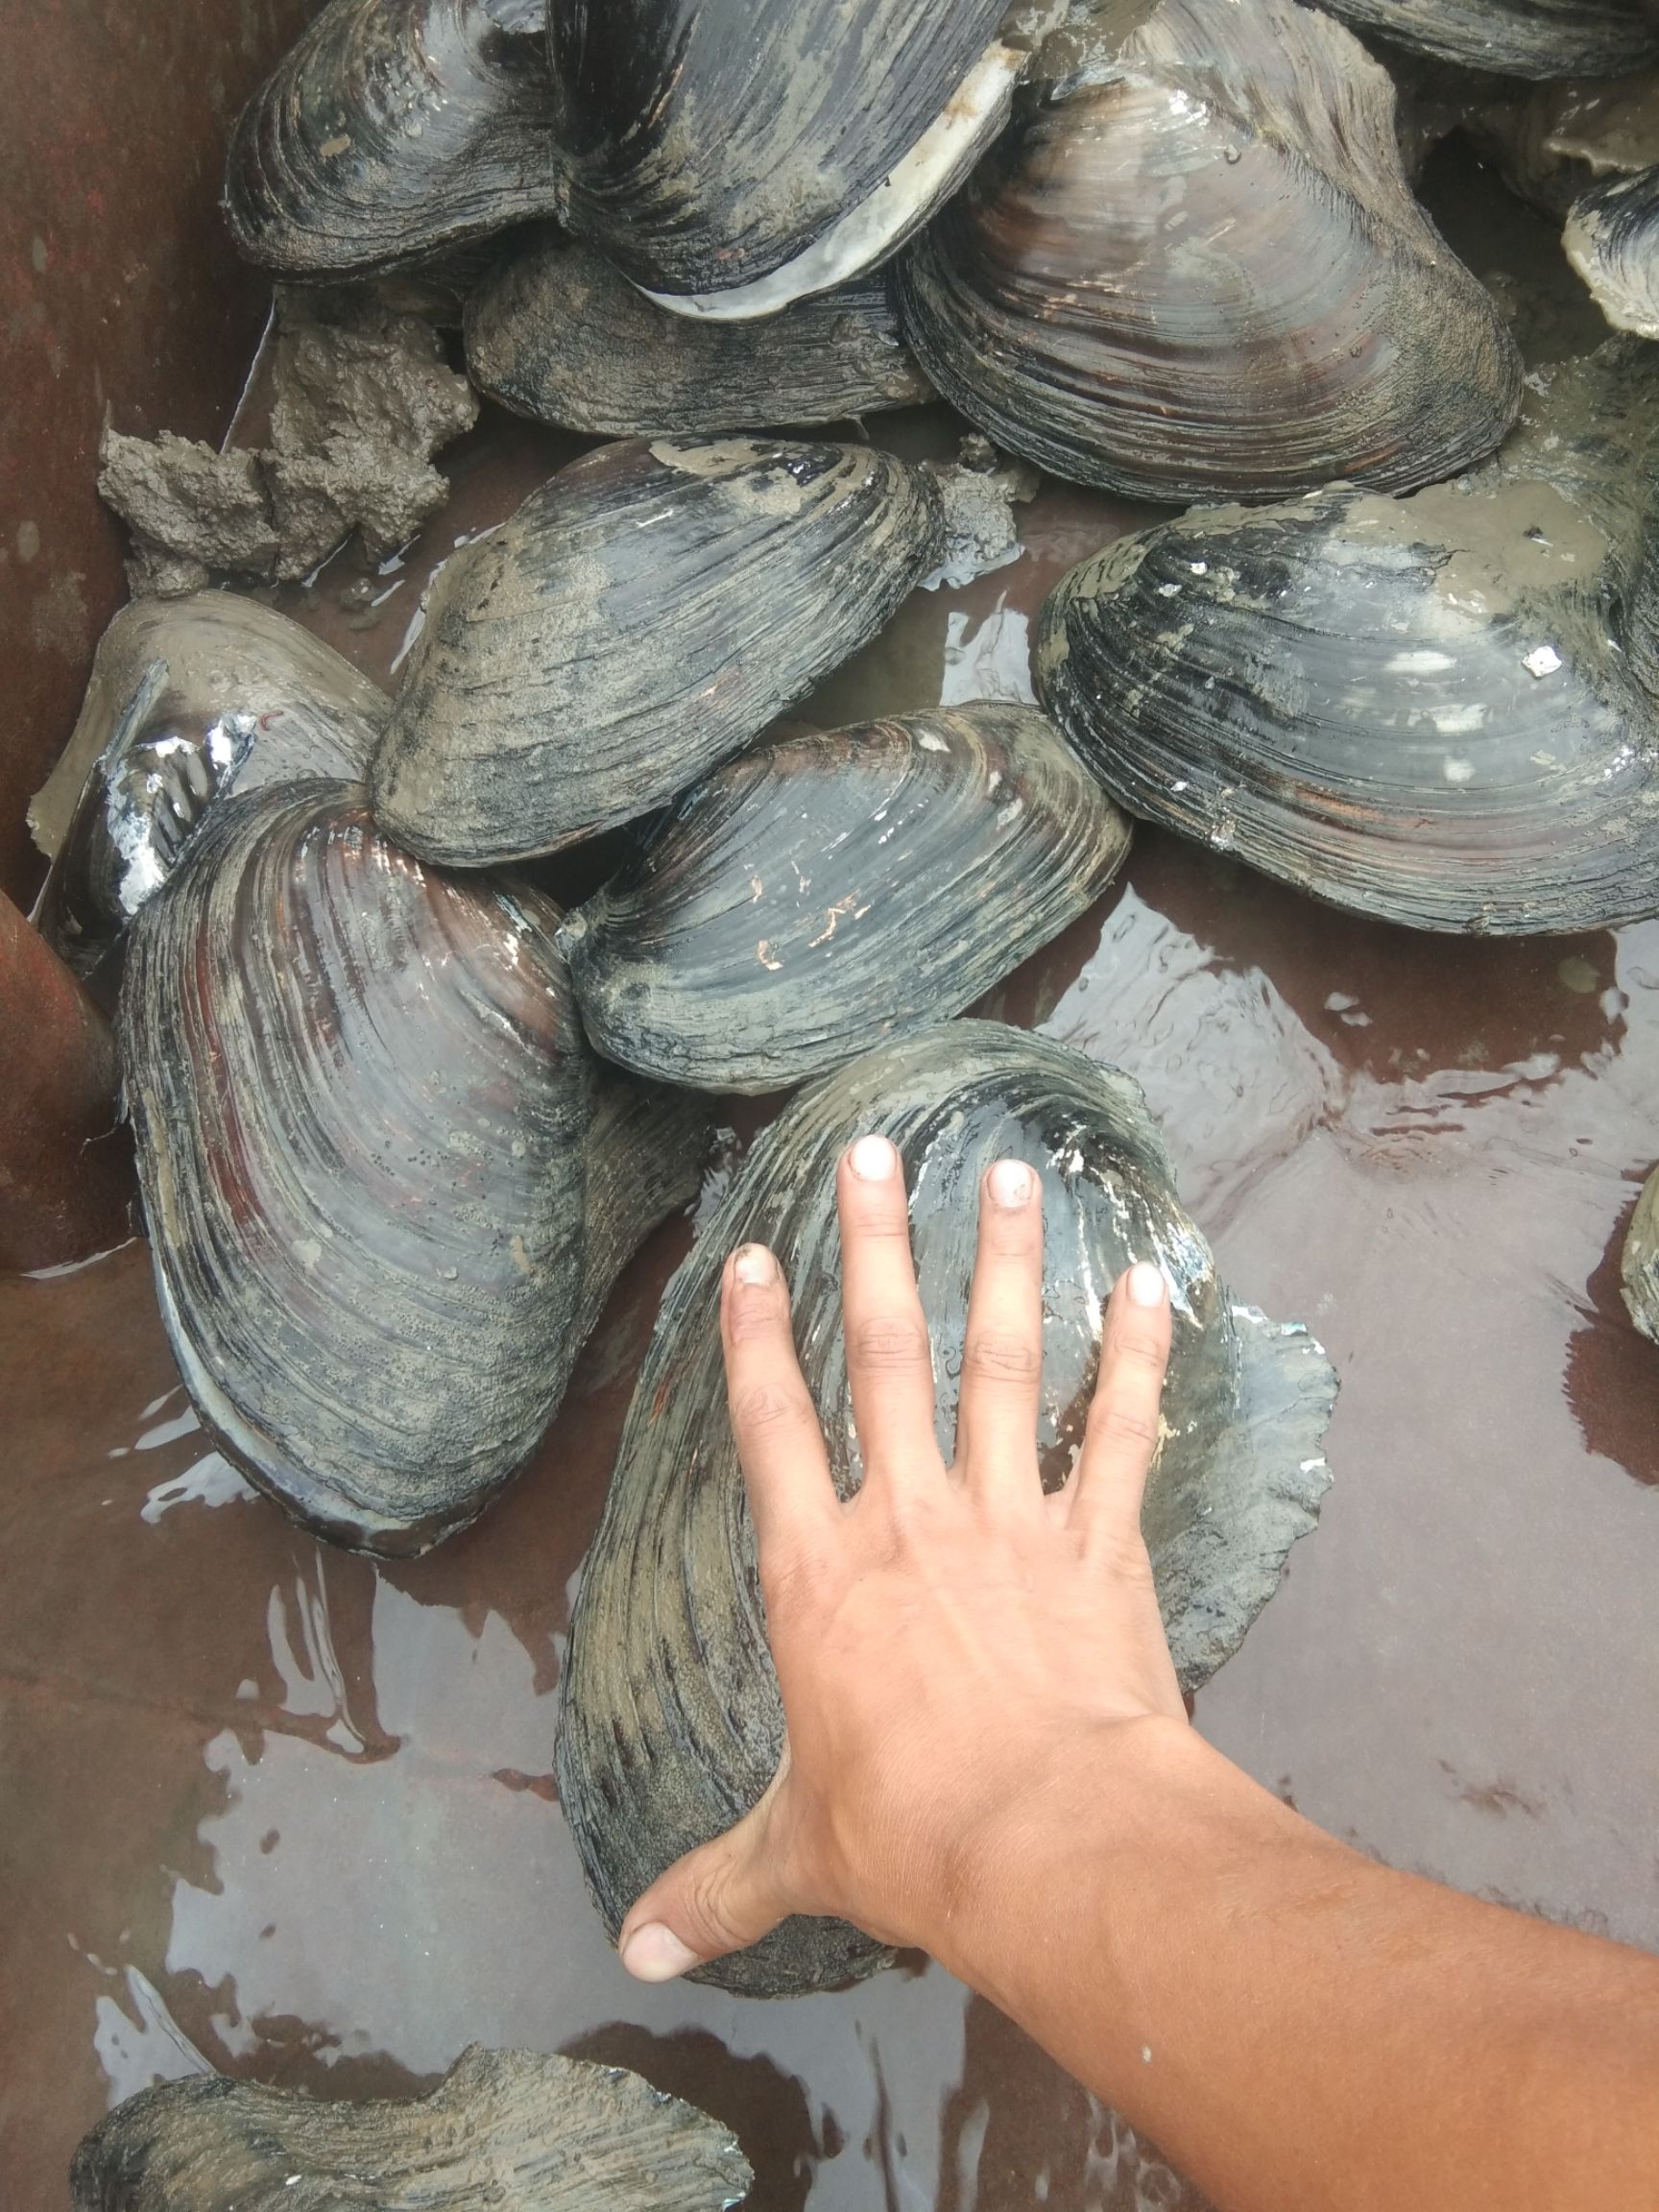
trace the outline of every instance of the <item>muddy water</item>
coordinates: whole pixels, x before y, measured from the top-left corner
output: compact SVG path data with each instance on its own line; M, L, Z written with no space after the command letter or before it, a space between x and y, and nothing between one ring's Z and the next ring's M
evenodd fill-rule
M424 2084L474 2038L616 2059L697 2099L734 2127L757 2170L757 2212L1198 2206L1173 2173L985 2005L921 1961L845 1995L769 2005L626 1980L589 1911L550 1782L556 1693L572 1591L661 1286L693 1231L665 1226L618 1289L538 1460L482 1525L424 1560L384 1568L319 1547L245 1491L198 1432L161 1334L142 1244L56 1278L0 1284L7 1538L0 1551L0 2167L7 2203L55 2206L73 2141L112 2102L152 2080L211 2066L341 2096ZM1038 1027L1135 1073L1165 1120L1188 1201L1244 1295L1313 1326L1342 1373L1325 1517L1240 1652L1198 1699L1197 1724L1262 1781L1367 1852L1562 1920L1659 1948L1659 1791L1652 1719L1659 1684L1659 1354L1631 1331L1617 1296L1617 1247L1641 1177L1659 1154L1659 926L1511 947L1420 939L1329 913L1209 854L1143 832L1114 894L980 1009ZM814 704L819 719L1022 689L1027 622L1055 575L1146 513L1053 487L1027 512L1023 558L962 591L925 596ZM389 672L432 566L576 447L495 420L458 453L456 500L401 565L369 576L337 563L291 604L374 674ZM940 449L948 426L916 417L883 431L911 450Z

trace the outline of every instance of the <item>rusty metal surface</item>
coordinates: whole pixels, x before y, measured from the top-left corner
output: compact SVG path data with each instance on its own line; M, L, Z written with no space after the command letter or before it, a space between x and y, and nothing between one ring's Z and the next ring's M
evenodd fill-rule
M36 0L9 13L6 65L0 77L0 649L6 711L0 717L0 887L27 906L43 870L23 823L27 801L68 736L99 632L124 597L121 534L95 495L96 449L107 408L118 429L148 434L163 428L217 441L228 425L269 298L266 280L235 260L217 207L224 143L236 109L312 12L308 0L175 0L123 8L103 0Z

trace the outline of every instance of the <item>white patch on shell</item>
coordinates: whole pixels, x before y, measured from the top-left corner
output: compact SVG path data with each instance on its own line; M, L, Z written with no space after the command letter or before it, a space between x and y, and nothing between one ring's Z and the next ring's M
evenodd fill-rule
M1558 651L1551 645L1544 644L1523 657L1523 666L1536 679L1541 679L1558 670L1562 665L1562 659Z

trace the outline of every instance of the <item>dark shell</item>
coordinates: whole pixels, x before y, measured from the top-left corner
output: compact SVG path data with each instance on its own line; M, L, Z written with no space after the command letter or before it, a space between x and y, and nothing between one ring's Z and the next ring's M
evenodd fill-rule
M549 229L506 259L469 303L466 323L468 368L477 387L521 415L603 436L699 434L850 420L879 409L926 403L933 390L903 345L884 276L868 276L754 324L697 322L657 306L592 250Z
M369 275L409 266L520 221L555 214L563 202L558 158L550 129L551 93L534 11L517 0L330 0L239 117L229 148L223 204L238 248L254 261L292 276Z
M723 1205L669 1286L625 1426L604 1518L586 1564L566 1667L558 1757L559 1791L597 1905L613 1935L632 1901L676 1856L720 1832L753 1806L772 1774L783 1737L742 1480L726 1418L717 1309L720 1269L733 1244L757 1238L776 1249L793 1286L795 1335L843 1496L860 1481L841 1338L834 1167L843 1146L867 1129L887 1133L906 1160L913 1243L942 1385L940 1444L950 1451L981 1170L1000 1155L1022 1156L1043 1173L1046 1214L1044 1404L1040 1438L1046 1483L1062 1480L1080 1434L1097 1361L1100 1305L1117 1274L1136 1257L1159 1260L1175 1286L1175 1341L1164 1405L1165 1434L1143 1518L1177 1672L1190 1690L1231 1655L1276 1586L1290 1544L1310 1528L1330 1477L1319 1447L1335 1385L1323 1353L1299 1325L1277 1325L1232 1299L1198 1231L1177 1204L1165 1145L1133 1082L1050 1041L994 1023L960 1021L878 1049L805 1092L757 1142ZM707 1967L701 1978L751 1994L778 1996L833 1984L889 1962L882 1946L837 1920L794 1918L755 1947Z
M1619 75L1659 59L1659 11L1650 0L1321 0L1331 13L1429 54L1498 75L1538 80L1596 75Z
M1659 339L1659 168L1650 168L1630 177L1611 179L1593 187L1574 204L1564 229L1563 246L1570 261L1583 278L1610 325L1648 340Z
M488 2051L473 2045L432 2091L405 2100L319 2102L296 2092L208 2074L147 2088L117 2106L81 2141L70 2173L71 2212L385 2212L417 2205L424 2212L729 2212L753 2184L748 2164L724 2126L622 2069L523 2051Z
M531 495L503 528L456 556L436 585L372 771L375 814L393 837L428 859L469 866L555 850L653 809L750 741L817 680L870 638L942 554L943 513L932 480L921 469L860 445L666 439L613 445L582 457Z
M228 1456L297 1519L331 1540L384 1552L417 1551L469 1523L527 1457L560 1403L575 1356L617 1271L653 1222L695 1190L706 1120L685 1094L657 1093L603 1070L586 1047L555 933L561 910L526 885L432 873L380 838L351 787L319 783L228 801L204 827L165 893L144 907L132 935L122 1004L123 1067L163 1315L186 1387Z
M1638 1331L1659 1344L1659 1168L1645 1183L1625 1238L1622 1258L1622 1288L1625 1305Z
M898 266L903 325L925 369L947 398L1003 445L1061 475L1129 495L1176 502L1211 498L1273 499L1341 478L1393 490L1453 475L1497 445L1519 405L1521 362L1491 298L1455 257L1413 200L1401 166L1391 81L1344 27L1286 0L1167 0L1116 13L1103 3L1043 45L1015 127Z
M60 762L35 804L36 821L57 820L80 789L36 911L35 922L78 974L87 974L125 932L139 905L164 881L211 804L233 789L247 791L311 778L361 779L390 703L382 692L336 653L289 619L252 600L205 590L180 601L142 600L120 610L100 641L80 718Z
M770 1092L823 1073L876 1043L959 1012L1085 911L1117 874L1129 847L1129 825L1039 711L1022 706L983 702L836 732L797 733L747 752L685 796L622 872L566 922L561 935L589 1037L604 1055L637 1071L708 1091Z
M1510 188L1550 214L1565 218L1575 200L1599 180L1659 165L1659 71L1647 70L1624 78L1503 85L1500 99L1477 80L1466 100L1463 128L1483 157L1494 163Z
M1003 18L1057 16L1055 0L1011 11L1008 0L551 0L547 11L559 135L570 162L570 223L641 287L685 312L761 315L847 280L891 252L953 188L1003 120L1026 41L1016 29L1002 38Z
M1044 608L1035 658L1038 690L1056 720L1123 805L1348 908L1424 928L1514 934L1599 928L1659 910L1659 753L1653 715L1653 579L1645 564L1659 455L1659 369L1642 345L1624 340L1552 374L1503 453L1462 481L1392 501L1339 487L1277 509L1198 512L1117 543L1063 579Z

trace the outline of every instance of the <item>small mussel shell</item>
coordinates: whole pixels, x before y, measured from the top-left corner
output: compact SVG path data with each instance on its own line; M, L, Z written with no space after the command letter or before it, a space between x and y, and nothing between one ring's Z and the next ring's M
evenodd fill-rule
M1040 712L1022 706L983 702L836 732L800 733L748 751L683 798L632 862L566 923L562 935L588 1034L601 1053L638 1072L713 1092L769 1092L823 1073L879 1041L959 1012L1085 911L1116 875L1129 848L1129 824Z
M465 326L469 373L478 388L517 413L571 429L607 437L698 434L847 421L877 410L926 403L935 395L903 344L884 276L869 276L760 322L733 325L693 321L657 306L591 249L548 228L504 261L469 302Z
M1322 0L1332 14L1433 56L1497 75L1536 80L1623 74L1659 59L1659 11L1650 0Z
M73 804L36 911L35 922L77 973L87 974L125 932L139 905L164 881L211 803L228 794L316 778L361 779L390 705L384 693L311 633L255 601L205 590L178 601L144 599L120 610L100 641L81 714L64 755L32 810L43 829Z
M848 280L893 252L955 185L1002 123L1027 41L1022 23L1059 15L1056 0L1010 9L1008 0L549 0L548 22L559 136L570 163L570 223L642 288L683 313L758 316Z
M750 2169L726 2127L623 2069L529 2052L471 2046L433 2090L404 2100L320 2101L297 2092L209 2074L147 2087L118 2105L82 2140L70 2170L71 2212L335 2212L418 2206L428 2212L729 2212L753 2183Z
M425 858L465 866L549 852L653 809L750 741L817 680L871 637L942 556L944 515L927 472L864 445L766 440L663 440L618 443L585 455L530 496L502 529L455 557L438 581L372 769L374 812L391 836Z
M1655 1169L1644 1186L1624 1239L1622 1258L1622 1289L1624 1302L1637 1330L1659 1344L1659 1169Z
M1659 422L1659 373L1635 340L1553 373L1504 452L1459 482L1395 501L1340 487L1280 508L1202 510L1114 544L1062 580L1044 607L1034 659L1038 692L1061 728L1129 811L1207 842L1336 904L1420 928L1512 935L1605 927L1659 910L1659 755L1652 708L1652 582L1644 565Z
M300 1522L336 1542L385 1552L417 1551L469 1522L525 1459L551 1417L608 1284L655 1218L694 1190L705 1122L685 1094L651 1094L600 1069L586 1046L555 934L561 910L525 885L434 874L379 837L354 787L314 783L226 801L134 927L121 1004L123 1067L163 1317L190 1396L228 1456ZM625 1141L627 1162L595 1159Z
M1148 8L1112 9L1103 3L1043 44L1014 127L898 266L905 334L942 395L1002 445L1074 481L1153 500L1273 499L1339 478L1402 489L1455 473L1498 444L1519 404L1521 361L1491 298L1450 252L1412 198L1401 165L1392 83L1343 26L1287 0L1152 0Z
M409 266L520 221L556 214L563 201L559 163L549 126L551 95L536 12L518 0L330 0L245 108L231 137L224 193L225 211L237 245L251 259L290 276L370 275Z
M1649 340L1659 339L1659 168L1650 168L1629 177L1610 179L1592 187L1572 205L1562 242L1568 258L1580 275L1611 325Z
M1164 1435L1142 1519L1179 1677L1191 1690L1231 1655L1276 1587L1290 1545L1312 1527L1329 1477L1319 1444L1335 1391L1330 1364L1305 1331L1234 1303L1197 1229L1178 1206L1164 1143L1133 1082L1053 1042L996 1023L962 1021L880 1047L805 1091L757 1142L724 1203L669 1286L625 1426L605 1514L584 1571L565 1674L557 1764L560 1795L599 1909L613 1935L634 1898L679 1855L723 1831L757 1802L783 1743L783 1716L768 1648L752 1524L725 1409L717 1290L727 1252L748 1238L770 1245L794 1287L794 1333L842 1496L860 1483L841 1325L835 1166L843 1147L866 1130L888 1135L905 1160L913 1247L941 1384L939 1445L950 1455L982 1173L998 1157L1022 1157L1041 1173L1045 1214L1043 1396L1038 1442L1046 1485L1063 1480L1082 1431L1097 1364L1101 1304L1118 1273L1136 1258L1158 1261L1173 1286L1174 1343L1163 1405ZM892 1954L841 1921L794 1917L756 1946L701 1969L700 1978L754 1995L781 1995L832 1985L888 1963Z

